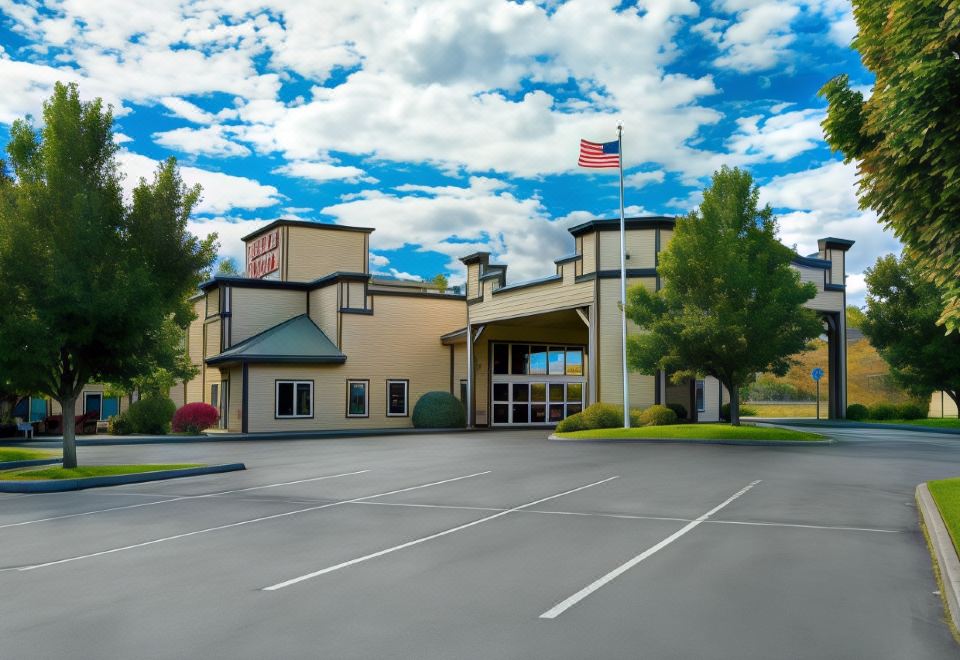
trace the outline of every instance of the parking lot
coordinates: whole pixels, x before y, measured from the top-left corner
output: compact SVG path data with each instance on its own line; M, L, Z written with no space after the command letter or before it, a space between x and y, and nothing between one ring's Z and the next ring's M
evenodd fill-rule
M960 649L949 635L918 520L912 490L921 481L960 474L960 436L846 430L836 445L822 447L762 447L548 442L543 431L80 448L80 462L246 462L248 471L71 493L0 496L0 658L956 658Z

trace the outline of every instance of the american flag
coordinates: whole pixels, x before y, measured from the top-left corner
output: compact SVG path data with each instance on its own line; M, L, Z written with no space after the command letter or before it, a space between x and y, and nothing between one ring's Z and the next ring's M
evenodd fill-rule
M581 139L580 152L578 163L579 166L589 168L600 168L619 167L620 163L619 145L619 141L615 141L603 143L597 143Z

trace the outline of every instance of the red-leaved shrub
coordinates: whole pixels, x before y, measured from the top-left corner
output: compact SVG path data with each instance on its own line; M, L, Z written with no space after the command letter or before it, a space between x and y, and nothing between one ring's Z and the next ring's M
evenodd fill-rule
M184 405L175 412L172 421L173 431L178 432L198 433L216 424L219 418L219 413L216 407L204 402L196 402Z

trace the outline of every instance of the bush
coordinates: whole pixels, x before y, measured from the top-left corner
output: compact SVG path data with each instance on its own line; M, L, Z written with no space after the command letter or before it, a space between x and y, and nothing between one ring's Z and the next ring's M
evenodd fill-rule
M414 428L461 428L466 426L466 412L462 403L454 396L448 392L434 391L423 394L417 402L413 410L412 421Z
M751 417L758 416L758 410L741 404L739 409L740 413L740 417ZM721 405L720 416L722 420L729 421L730 419L730 403L725 403Z
M113 435L126 435L132 433L130 422L126 412L124 412L110 418L109 419L109 433Z
M853 421L859 421L867 418L869 414L868 408L861 404L856 403L848 405L846 412L846 418Z
M157 395L143 398L133 403L125 414L130 426L130 432L134 433L153 434L163 435L169 432L172 416L177 408L171 399Z
M666 406L660 405L653 405L644 410L640 415L639 421L642 426L661 426L675 424L677 423L677 414L671 409Z
M673 411L676 415L678 420L684 420L688 419L688 414L686 408L681 404L674 403L666 404L666 407Z
M887 420L896 419L900 413L896 405L885 403L880 403L870 406L868 410L870 419L879 420Z
M587 430L587 428L583 413L576 413L562 420L556 425L555 430L557 432L570 432L583 430Z
M558 432L565 432L581 430L589 430L605 428L621 428L623 424L623 407L600 402L589 406L581 412L570 416L558 423L555 429ZM641 420L641 413L635 409L630 411L631 427L644 426Z
M909 420L924 419L928 417L928 407L922 405L917 403L905 403L897 406L897 419Z
M172 427L175 432L184 432L196 434L215 425L219 419L219 412L215 406L203 402L196 402L187 404L176 410L173 416Z

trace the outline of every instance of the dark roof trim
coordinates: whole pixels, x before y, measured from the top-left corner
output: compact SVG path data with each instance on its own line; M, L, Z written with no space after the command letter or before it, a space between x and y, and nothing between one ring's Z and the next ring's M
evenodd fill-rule
M555 264L559 265L575 261L582 259L582 255L574 253L575 254L569 254L554 260Z
M479 251L460 258L460 261L466 265L481 262L488 262L490 254L489 252Z
M500 270L492 270L494 271L489 271L478 278L482 281L488 279L501 278L504 276L504 272Z
M300 363L323 364L342 364L346 362L346 356L298 356L280 355L272 356L268 355L260 356L240 357L233 355L221 357L217 356L205 360L207 365L230 363Z
M620 279L620 270L604 270L576 276L575 280L577 283L597 279ZM626 269L626 274L628 278L656 278L658 273L656 268L639 268L637 269Z
M214 278L199 285L202 292L223 284L243 288L256 288L279 289L298 290L305 291L311 288L310 283L250 278L235 276L216 275Z
M372 228L348 226L317 222L287 219L282 218L272 221L263 227L252 232L242 237L241 240L246 241L274 228L281 226L290 226L339 231L347 231L365 233L369 234L375 230Z
M555 282L562 281L562 278L559 274L533 280L521 282L501 287L493 291L494 295L504 292L518 290L524 288Z
M466 338L467 332L467 328L462 328L455 331L442 335L440 338L442 344L447 345L458 343L457 340Z
M845 285L828 283L824 285L824 291L845 291Z
M670 216L645 216L641 217L625 218L625 229L650 229L661 228L672 229L675 224L675 218ZM572 227L568 230L574 237L593 231L618 231L620 226L619 218L613 219L596 219Z
M830 261L811 257L804 257L799 255L795 255L790 263L811 268L830 269L832 265Z
M371 288L367 290L368 295L376 297L381 296L406 297L425 298L443 300L466 301L466 296L462 294L430 293L421 291L389 291Z
M833 249L844 251L844 252L850 249L856 242L852 240L830 237L826 237L818 240L818 246L820 250Z
M326 275L306 283L310 289L320 288L342 281L351 281L366 282L370 280L372 276L366 273L348 272L342 272L338 271Z

